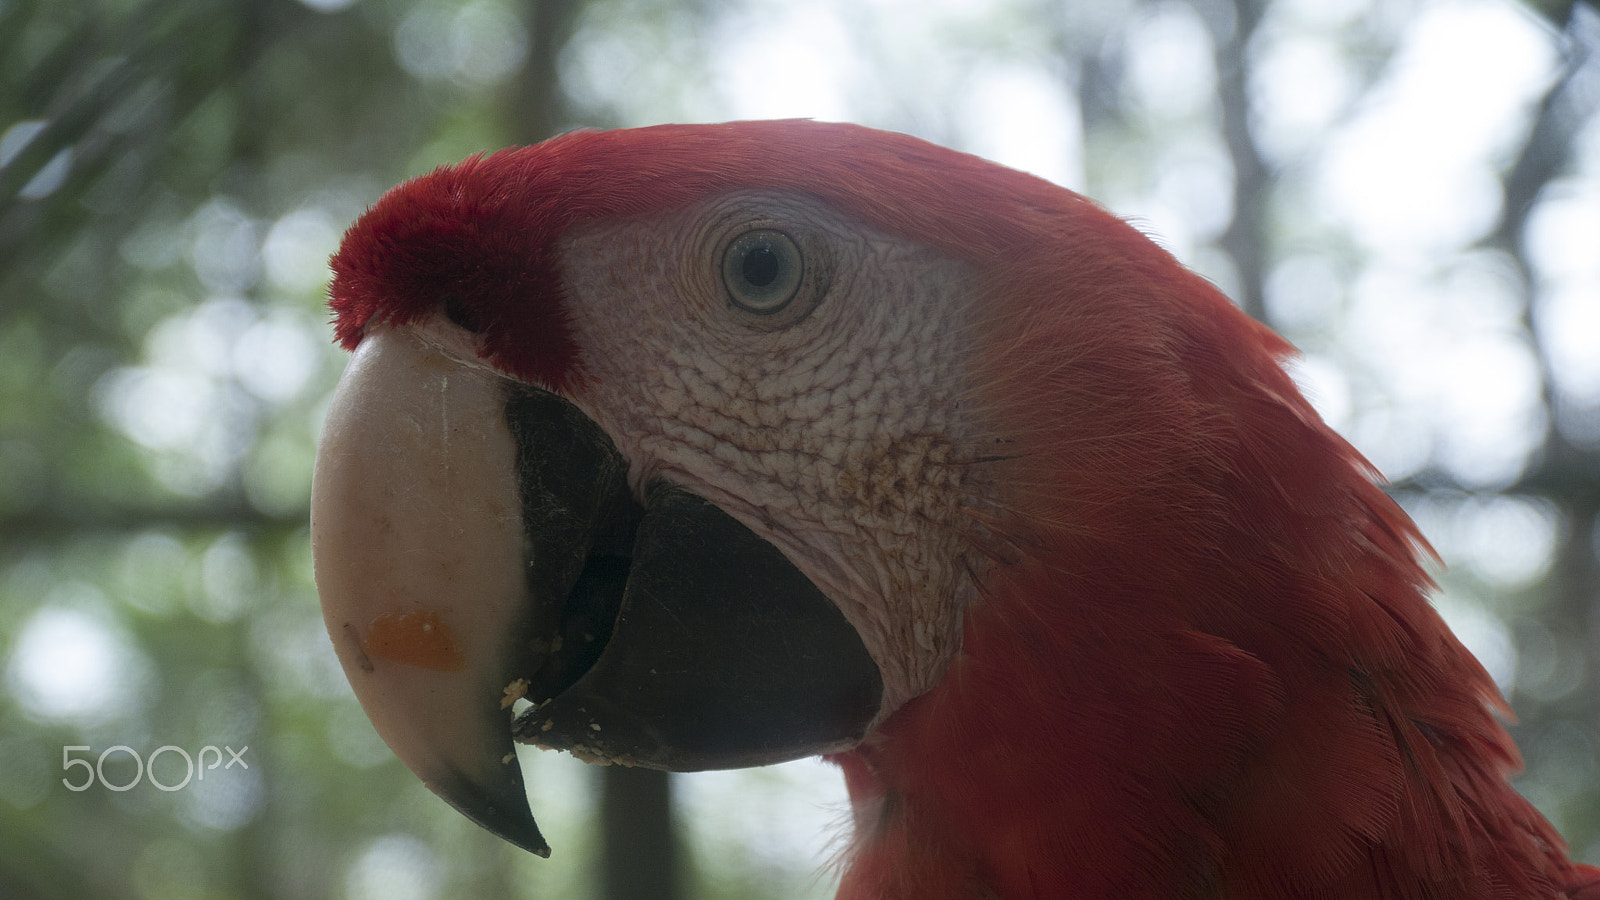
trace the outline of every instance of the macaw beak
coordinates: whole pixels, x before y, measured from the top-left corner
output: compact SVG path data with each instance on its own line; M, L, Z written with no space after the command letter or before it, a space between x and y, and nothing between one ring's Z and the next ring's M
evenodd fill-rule
M638 499L627 488L627 464L606 434L571 403L432 346L410 327L377 327L362 340L330 403L313 479L311 532L316 580L330 637L363 709L397 756L437 794L477 823L541 857L550 853L529 809L512 739L568 752L588 761L682 771L759 765L857 745L881 709L882 683L877 667L843 613L776 549L711 503L669 482L653 482ZM512 703L521 697L534 705L514 720Z
M499 378L449 359L408 333L385 331L362 342L330 402L314 473L311 524L315 576L328 631L348 679L378 732L404 763L434 791L471 819L542 857L550 853L528 807L510 733L511 712L500 706L527 611L513 441L498 411L504 400Z

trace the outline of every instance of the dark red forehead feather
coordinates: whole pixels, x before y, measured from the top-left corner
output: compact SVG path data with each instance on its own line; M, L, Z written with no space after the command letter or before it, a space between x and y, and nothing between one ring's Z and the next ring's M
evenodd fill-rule
M1135 231L1077 195L1026 174L907 136L843 124L785 120L571 132L537 145L473 157L393 188L353 225L334 259L331 291L337 335L346 346L354 346L369 321L414 322L451 297L481 320L491 356L514 374L559 389L577 377L578 356L562 309L559 276L547 249L570 225L599 218L671 209L737 189L767 189L808 193L878 229L907 236L956 256L986 263L1013 260L1026 248L1086 233L1145 259L1153 255Z

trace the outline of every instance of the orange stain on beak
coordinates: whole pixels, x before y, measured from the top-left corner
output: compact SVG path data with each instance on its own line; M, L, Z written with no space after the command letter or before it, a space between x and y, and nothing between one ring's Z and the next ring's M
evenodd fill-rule
M400 663L437 671L455 671L463 668L465 661L463 654L455 644L453 634L434 611L384 614L371 622L363 647L369 655Z

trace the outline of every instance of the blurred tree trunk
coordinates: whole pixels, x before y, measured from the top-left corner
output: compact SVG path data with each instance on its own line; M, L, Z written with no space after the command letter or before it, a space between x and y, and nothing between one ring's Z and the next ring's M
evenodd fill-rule
M584 4L583 0L530 0L525 7L530 40L529 52L522 71L513 80L507 95L508 107L505 117L510 139L517 144L533 144L569 128L566 98L559 81L559 57L573 33Z
M1221 129L1234 171L1233 218L1218 242L1234 263L1237 279L1236 301L1249 316L1265 321L1264 292L1265 269L1268 263L1267 226L1270 174L1253 139L1250 126L1249 68L1248 45L1266 9L1266 0L1235 0L1228 6L1213 1L1195 4L1212 35L1221 115Z
M676 835L671 814L671 781L667 772L613 765L604 768L602 777L600 879L601 895L604 900L669 900L678 896Z

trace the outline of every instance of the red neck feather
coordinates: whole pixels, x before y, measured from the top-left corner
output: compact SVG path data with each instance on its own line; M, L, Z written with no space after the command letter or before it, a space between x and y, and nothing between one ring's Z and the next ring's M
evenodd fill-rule
M1315 415L1277 363L1287 346L1122 223L1086 206L1038 242L1047 249L1009 259L991 302L1007 311L984 337L988 370L980 374L993 424L1016 458L999 474L1002 512L983 514L996 562L965 622L964 647L940 686L901 709L862 748L839 757L858 807L858 844L841 898L1414 898L1564 897L1561 886L1600 881L1600 872L1567 863L1555 832L1505 781L1519 757L1492 712L1502 704L1492 682L1427 604L1421 539L1406 516L1372 482L1368 465Z

